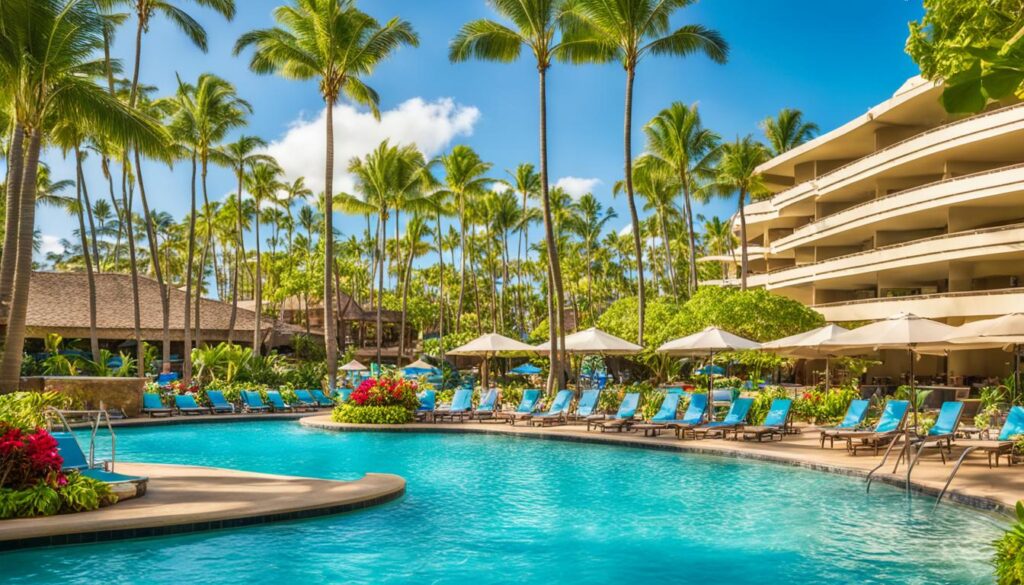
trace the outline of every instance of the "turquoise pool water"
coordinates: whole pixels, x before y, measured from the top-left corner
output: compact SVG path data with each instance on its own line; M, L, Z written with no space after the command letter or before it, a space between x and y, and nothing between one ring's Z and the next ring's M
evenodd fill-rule
M960 507L945 504L933 513L931 498L906 498L901 490L880 485L867 496L860 480L776 465L662 452L494 436L362 433L337 433L304 429L291 421L130 428L118 432L118 459L213 466L349 480L371 471L399 473L409 480L404 499L375 509L326 518L180 536L0 554L0 583L426 583L449 584L532 583L683 583L992 584L989 542L999 534L1002 522Z

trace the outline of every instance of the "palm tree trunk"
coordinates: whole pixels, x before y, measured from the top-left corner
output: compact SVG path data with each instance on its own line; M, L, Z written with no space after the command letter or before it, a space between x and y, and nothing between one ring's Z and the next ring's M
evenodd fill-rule
M252 343L253 343L253 355L258 356L261 354L262 298L262 267L260 233L260 219L259 215L260 199L256 198L256 217L254 223L255 239L256 264L254 286L255 308L255 324Z
M460 286L457 308L455 316L455 333L458 334L461 330L461 318L464 307L464 297L466 286L466 257L468 253L466 243L465 208L462 194L458 194L459 206L460 240L461 253ZM479 322L479 310L477 310L478 324Z
M740 237L741 241L741 290L747 290L748 259L747 238L745 214L744 210L746 194L744 189L739 190L739 213L741 228L741 233Z
M325 251L324 300L324 316L326 355L328 374L328 390L333 390L336 386L337 354L336 331L336 325L332 301L334 297L332 288L333 282L334 245L333 234L333 187L334 153L333 108L335 96L328 96L326 120L327 127L324 202L324 247Z
M93 268L96 272L100 272L100 258L98 244L98 237L90 198L86 182L83 179L82 186L83 205L84 205L89 228L92 253Z
M32 267L35 209L35 195L37 187L37 175L41 145L41 129L31 129L28 133L28 147L24 161L18 209L17 233L16 246L5 250L7 254L16 254L12 286L11 301L8 313L3 356L0 365L0 391L7 392L17 391L20 383L20 374L24 345L28 298Z
M237 240L234 256L234 269L232 277L232 298L228 329L228 343L232 344L237 319L239 274L241 261L244 256L244 232L242 195L244 172L244 168L240 165L236 170L237 179L236 202L236 218Z
M443 362L445 353L444 348L444 331L445 309L444 280L444 266L443 239L441 227L441 215L439 210L436 214L437 243L439 266L439 309L438 313L439 347L439 357Z
M191 350L192 346L191 315L192 290L193 282L193 270L195 246L196 198L196 183L197 163L195 150L191 158L191 189L189 222L185 281L186 287L184 306L182 373L183 382L187 386L191 384L192 372Z
M415 251L411 249L407 258L404 273L402 280L402 308L400 330L399 351L398 353L397 366L401 367L406 343L406 333L408 298L408 281L411 276L413 258Z
M636 257L638 281L638 344L642 346L644 342L644 323L646 298L643 262L643 249L641 239L639 220L634 197L634 191L632 174L631 133L633 91L635 72L635 62L627 65L626 72L627 76L626 85L624 121L624 149L625 163L624 167L627 201L629 209L633 234L634 252Z
M200 259L195 302L195 338L196 346L200 347L202 343L201 313L203 286L205 282L205 272L212 240L212 223L211 210L208 197L207 181L208 169L208 157L204 154L201 159L201 181L206 232Z
M561 366L562 360L561 350L564 346L564 342L560 335L562 323L564 319L564 293L562 285L561 269L551 215L548 174L547 153L546 78L546 69L542 68L539 71L539 122L541 193L550 285L548 290L549 302L549 329L551 349L550 356L550 369L547 391L552 393L561 388L562 376ZM553 289L555 296L551 299Z
M139 287L137 257L134 234L134 228L132 219L133 195L129 192L127 170L127 151L125 151L122 163L122 183L121 187L123 207L126 220L125 226L129 252L129 264L132 287L133 324L136 345L137 374L141 377L145 370L145 353L141 331L141 307Z
M666 262L670 283L672 289L673 297L678 300L679 296L679 291L674 263L669 239L669 235L665 213L659 213L659 221L662 233L663 246L666 254Z
M376 347L376 359L378 366L381 364L381 355L383 337L382 326L382 307L384 283L384 278L386 254L385 243L387 224L387 211L382 209L379 218L377 237L379 266L376 314L376 329L375 333Z
M83 197L84 177L79 145L75 144L74 150L76 165L76 194L78 206L77 213L82 251L82 255L85 266L88 286L90 345L91 358L94 362L99 359L100 352L97 328L97 304L95 279L86 228Z
M24 169L24 141L25 135L24 126L15 123L8 156L7 183L5 223L5 233L3 247L4 252L0 258L0 313L5 317L9 314L14 282L17 255L15 251L18 243L18 223L20 216L21 189Z
M699 288L696 258L696 243L694 229L694 223L690 192L686 182L686 176L680 177L683 185L684 211L686 216L689 245L689 269L690 279L688 290L691 295Z
M161 294L162 328L162 370L170 368L170 291L164 280L163 270L159 261L159 251L157 235L151 212L148 203L144 182L139 151L135 149L134 154L136 177L138 182L140 198L142 205L150 251L155 275ZM83 179L83 193L87 196ZM92 244L95 245L95 236Z
M107 178L109 197L114 209L117 231L113 253L113 271L119 271L120 259L121 240L124 228L124 217L122 208L116 197L112 175L109 168L110 162L108 158L104 156L102 163Z

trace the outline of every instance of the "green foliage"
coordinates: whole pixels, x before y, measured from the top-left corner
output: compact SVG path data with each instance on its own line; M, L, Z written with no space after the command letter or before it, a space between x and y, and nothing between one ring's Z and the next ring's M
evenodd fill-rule
M304 361L322 361L326 359L326 354L325 349L322 343L313 337L302 334L297 334L292 337L292 346L295 358ZM348 360L340 363L347 363Z
M992 561L998 585L1019 585L1024 582L1024 502L1019 501L1016 505L1016 512L1017 520L1002 536L993 543L995 551Z
M847 387L824 390L814 390L804 393L795 400L792 408L795 417L804 420L813 420L820 424L828 424L840 421L845 414L852 400L859 398L859 392L855 389Z
M312 388L323 388L327 374L327 369L325 361L300 361L291 368L286 370L280 377L283 384L289 385L295 388L305 389Z
M359 424L404 424L412 421L413 415L409 409L402 405L374 406L360 406L350 403L346 403L336 407L332 413L332 418L335 422Z
M285 358L275 352L265 356L255 356L251 348L225 343L220 343L214 346L204 346L192 350L192 359L196 378L205 385L215 381L230 384L234 382L249 382L259 384L277 385L281 382L287 366Z
M0 488L0 519L13 518L22 518L53 515L59 512L61 505L60 497L57 491L45 482L40 482L34 486L19 490L4 488Z
M60 507L61 512L76 512L94 510L102 506L114 503L116 499L109 485L101 481L73 472L66 476L67 483L59 489Z
M667 341L681 336L673 324L673 317L682 311L686 304L681 305L665 297L647 299L645 317L645 343L647 348L652 350ZM613 335L635 342L638 336L638 299L634 296L620 299L612 303L597 319L597 327ZM544 339L548 339L545 333Z
M749 420L759 423L763 422L769 411L771 403L775 399L780 399L789 398L790 394L785 388L774 386L768 386L758 392L755 396L749 412Z
M19 428L25 431L29 431L44 426L46 422L42 412L48 407L61 408L66 408L70 401L68 396L55 392L15 392L8 394L0 394L0 421L11 427Z
M820 314L798 302L759 288L745 291L724 287L702 287L683 306L681 311L673 318L671 326L673 330L668 339L695 333L709 326L717 326L740 336L757 341L766 341L792 335L821 326L824 322Z

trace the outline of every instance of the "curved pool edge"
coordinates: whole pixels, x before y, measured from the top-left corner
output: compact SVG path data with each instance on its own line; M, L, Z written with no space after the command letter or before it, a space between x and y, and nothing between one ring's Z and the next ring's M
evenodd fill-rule
M406 487L406 480L398 475L369 473L355 481L340 481L249 472L209 467L121 462L117 466L118 472L150 477L147 495L93 511L37 518L0 520L0 551L171 535L240 527L345 513L387 503L403 497Z
M720 440L683 441L667 437L645 437L637 434L612 432L607 433L589 432L576 424L541 428L477 422L389 425L365 425L334 422L328 414L301 418L297 423L308 428L338 432L420 433L498 435L511 437L678 452L765 462L864 479L881 457L850 456L842 449L829 450L818 448L816 439L788 437L784 440L764 443ZM1012 468L984 469L970 468L965 464L944 496L944 500L1010 519L1016 519L1015 505L1024 493L1024 478ZM919 494L938 497L951 466L923 460L915 467L910 489ZM880 473L873 475L876 481L902 489L906 487L906 474Z

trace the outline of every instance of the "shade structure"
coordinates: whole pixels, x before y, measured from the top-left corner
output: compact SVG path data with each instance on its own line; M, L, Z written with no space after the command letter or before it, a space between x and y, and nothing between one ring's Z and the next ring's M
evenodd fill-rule
M619 355L635 355L644 349L638 345L610 334L599 329L594 327L565 336L565 351L569 353L586 354ZM537 352L549 353L551 349L551 344L550 340L533 348Z
M1020 350L1024 342L1024 313L1017 312L990 319L981 320L968 323L956 328L954 332L946 339L946 349L956 350L965 349L973 349L1002 348L1013 352L1014 358L1014 385L1011 401L1015 400L1021 386L1020 365Z
M424 373L433 373L438 371L438 369L430 364L420 359L401 368L406 375L414 375Z
M464 345L448 351L446 355L478 356L482 358L481 375L481 381L484 388L488 388L488 358L503 353L528 352L535 353L536 349L530 345L504 336L496 333L489 333L481 336Z
M367 371L370 369L356 360L352 360L339 368L340 370L350 372L356 372Z
M543 369L532 364L527 363L516 367L511 370L510 369L510 373L522 375L534 375L542 373Z
M829 349L821 349L820 345L835 338L837 336L850 330L832 323L827 325L798 334L767 342L761 345L762 350L768 352L789 357L808 359L825 359L826 364L825 373L825 389L830 386L830 364L831 358L836 356Z
M736 335L714 326L710 326L699 332L679 339L667 342L659 347L656 351L674 356L707 356L711 361L716 353L741 350L759 349L760 345L756 342ZM708 386L707 417L709 421L713 419L713 384L712 377L708 375Z

